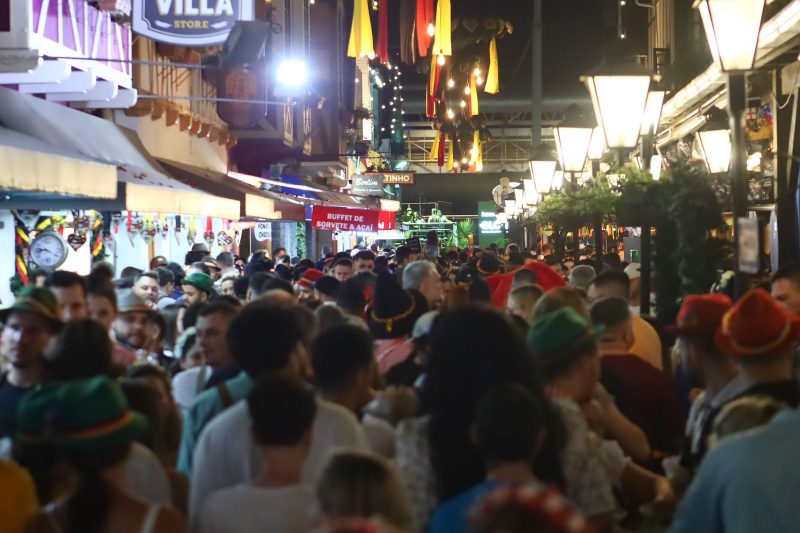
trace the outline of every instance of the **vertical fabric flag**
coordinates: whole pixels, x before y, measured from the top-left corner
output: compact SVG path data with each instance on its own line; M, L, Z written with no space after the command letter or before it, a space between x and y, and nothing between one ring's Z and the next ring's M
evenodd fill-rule
M475 116L479 114L479 107L477 85L476 80L476 76L472 73L469 78L470 94L469 108L470 112L470 116Z
M368 4L368 0L355 0L354 5L353 18L352 22L348 48L348 57L359 57L366 56L372 59L375 55L372 30Z
M436 17L433 48L432 55L439 55L452 56L451 32L451 0L439 0L437 4Z
M447 158L447 170L454 170L454 165L455 161L454 159L455 143L453 139L451 139Z
M426 115L428 118L432 118L436 116L436 104L437 100L436 95L439 89L439 83L442 68L435 59L432 58L431 62L430 75L427 91L426 100Z
M426 57L431 44L432 35L429 33L429 29L434 23L434 17L433 0L417 0L416 19L416 30L418 47L420 57Z
M379 17L378 28L378 36L377 40L376 53L382 64L389 64L388 37L388 8L389 10L388 0L379 0L379 4L378 13Z
M441 140L441 131L437 130L428 160L433 161L437 160L438 158L439 147Z
M414 30L416 11L416 0L400 0L400 19L399 23L400 45L400 61L405 64L415 64L414 42L416 41Z
M496 39L492 37L489 47L489 66L484 91L490 94L497 94L499 91L499 76L498 57Z

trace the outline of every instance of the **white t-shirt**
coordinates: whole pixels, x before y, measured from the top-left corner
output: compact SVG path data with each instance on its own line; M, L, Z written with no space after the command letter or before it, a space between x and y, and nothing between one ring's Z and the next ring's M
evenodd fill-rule
M250 438L251 426L247 403L240 401L212 420L202 432L195 449L192 473L189 512L191 530L196 530L205 500L213 492L251 481L261 473L261 455ZM321 400L317 400L317 411L312 427L312 443L303 467L302 483L314 488L330 455L340 448L370 450L361 426L353 413L343 407Z
M212 374L211 368L205 365L201 365L187 369L177 374L172 380L172 390L175 401L184 416L186 411L190 409L195 399L203 390L203 388Z
M259 487L248 484L241 484L212 493L204 502L197 530L202 533L305 533L311 529L315 500L312 490L308 486L300 485L278 488Z
M126 489L134 496L151 503L165 505L171 505L171 491L167 475L158 457L148 447L133 441L126 466Z

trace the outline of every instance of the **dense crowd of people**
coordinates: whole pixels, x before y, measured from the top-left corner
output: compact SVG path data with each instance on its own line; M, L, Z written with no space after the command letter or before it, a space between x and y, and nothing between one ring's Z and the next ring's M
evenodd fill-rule
M754 288L735 302L720 292L685 296L673 324L640 315L639 265L607 260L597 269L588 249L582 261L563 261L546 249L537 257L512 244L505 249L444 250L435 241L424 248L359 248L334 254L326 246L318 260L290 258L284 249L255 252L246 260L225 251L214 258L199 244L177 263L157 255L146 265L130 265L119 272L100 261L86 277L69 271L35 272L11 305L0 310L0 532L141 533L448 532L505 533L614 531L755 532L800 531L795 505L800 474L795 455L800 439L800 383L796 374L800 336L800 265L788 265L775 272L766 289Z

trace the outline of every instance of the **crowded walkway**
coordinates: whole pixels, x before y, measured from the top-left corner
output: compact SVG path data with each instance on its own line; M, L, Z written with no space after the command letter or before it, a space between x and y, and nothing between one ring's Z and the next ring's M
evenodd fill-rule
M128 265L118 277L109 264L97 262L88 277L60 269L17 291L15 301L0 311L0 533L141 533L450 532L503 533L618 531L731 532L798 532L800 385L796 372L800 325L800 265L787 265L735 302L718 292L685 296L672 324L639 313L639 265L597 260L589 254L566 261L512 244L507 249L413 250L407 246L349 250L304 260L262 250L244 259L225 251L213 258L200 246L183 258L154 257L149 265Z

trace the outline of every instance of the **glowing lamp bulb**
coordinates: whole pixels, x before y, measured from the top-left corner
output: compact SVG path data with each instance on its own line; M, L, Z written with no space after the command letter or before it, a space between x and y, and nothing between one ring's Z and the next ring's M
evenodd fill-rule
M435 27L433 23L429 23L427 29L427 34L432 37L433 36L435 35Z
M455 115L452 109L448 108L447 111L447 115L448 119L453 119Z
M437 63L440 67L441 66L445 65L445 57L443 54L439 54L439 55L437 59Z
M455 81L451 78L449 78L447 84L448 88L453 88L455 85Z

